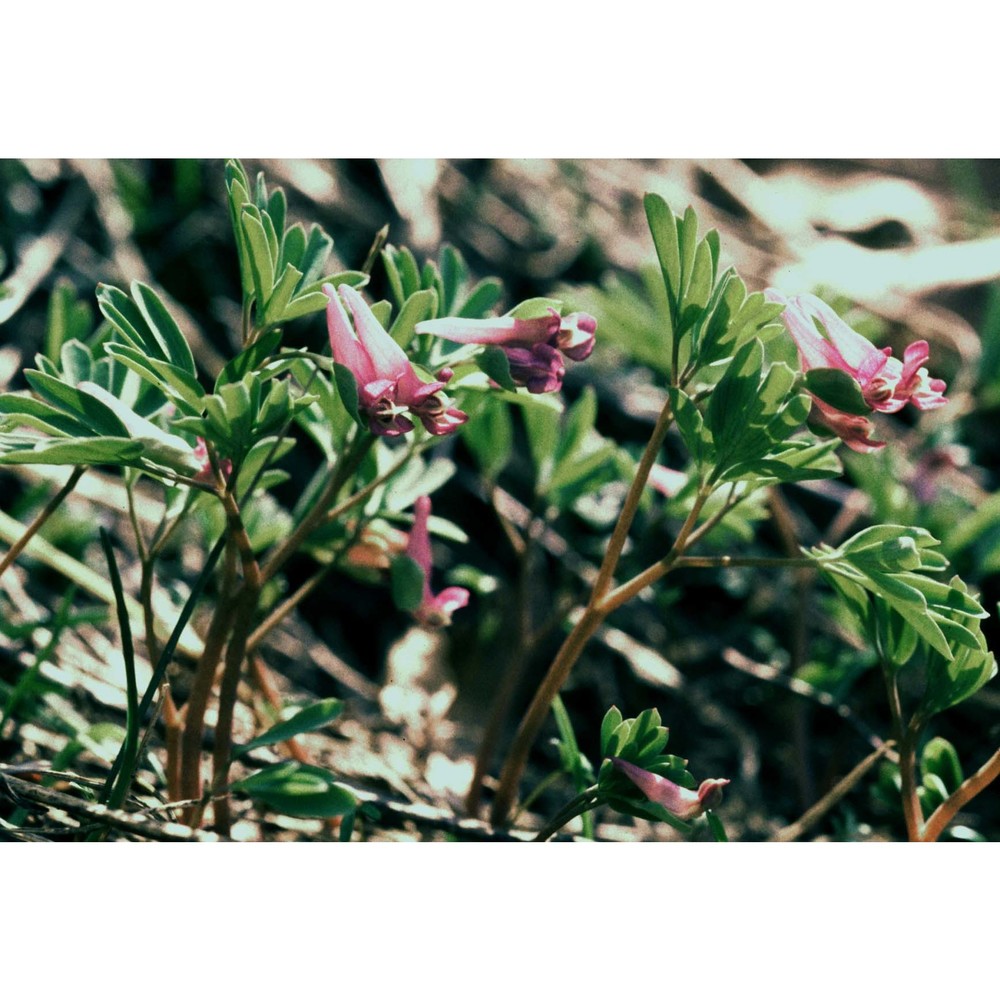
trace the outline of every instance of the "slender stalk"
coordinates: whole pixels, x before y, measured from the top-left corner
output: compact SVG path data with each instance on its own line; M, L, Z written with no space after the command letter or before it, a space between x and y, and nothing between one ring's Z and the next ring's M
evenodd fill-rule
M635 477L624 502L593 588L593 596L595 601L603 597L611 587L615 571L651 471L674 417L669 400L663 408L641 458Z
M196 669L193 685L186 705L184 730L181 740L181 796L186 799L198 799L201 794L201 781L200 768L205 714L218 666L222 656L236 609L224 598L217 603L205 640L204 650ZM230 541L226 547L226 562L223 572L222 595L231 595L235 581L236 555L234 547ZM195 810L186 810L185 821L190 822Z
M547 717L553 699L563 686L586 644L603 621L606 614L593 607L588 607L565 639L531 703L516 734L503 770L491 814L491 820L494 825L502 825L506 820L514 801L518 784L531 748Z
M0 578L17 558L38 531L72 491L88 466L76 466L65 484L50 500L34 519L21 536L4 555L0 562Z
M888 740L867 756L816 803L805 812L797 821L782 829L770 839L774 842L787 842L794 841L817 822L849 793L882 757L886 755L895 744Z
M822 562L822 558L802 557L736 557L725 555L700 557L692 556L684 556L676 560L677 568L721 568L734 567L783 568L816 568L818 563Z
M925 842L936 842L958 811L1000 776L1000 750L998 750L978 771L963 782L944 802L940 804L927 821L921 840Z
M917 794L916 777L916 742L919 735L919 721L915 717L908 726L904 721L901 702L894 672L886 659L880 656L895 739L898 745L902 804L908 839L912 843L921 839L922 811Z
M168 682L163 683L163 713L166 753L166 772L168 795L170 801L181 800L181 741L183 730L183 717L174 703Z
M328 508L348 479L357 469L365 455L374 443L374 436L367 433L357 438L337 462L328 485L324 488L312 509L303 518L295 529L275 550L264 563L261 570L262 583L269 581L305 540L324 520Z
M557 813L539 832L533 840L537 842L543 842L547 840L573 819L583 814L595 806L600 800L597 793L597 786L593 785L581 792Z
M218 719L215 732L215 743L213 755L213 777L212 784L213 796L220 794L227 784L232 755L232 727L240 677L247 650L247 643L260 592L251 585L245 584L237 600L237 609L230 639L226 652L224 669L219 694ZM221 834L228 835L231 821L228 796L222 795L215 803L215 829ZM197 819L200 824L200 811Z
M516 734L503 770L491 814L493 825L501 825L506 821L516 795L516 789L532 746L543 726L554 697L559 693L586 644L609 614L651 583L665 575L684 550L711 489L703 485L669 553L661 560L629 582L605 595L599 592L601 576L595 583L590 602L560 648L527 711ZM626 516L627 500L621 516Z

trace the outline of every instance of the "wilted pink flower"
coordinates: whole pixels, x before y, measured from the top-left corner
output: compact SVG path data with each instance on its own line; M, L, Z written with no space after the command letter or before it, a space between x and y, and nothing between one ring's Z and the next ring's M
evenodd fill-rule
M416 500L414 522L406 548L406 554L416 562L423 572L424 585L422 602L413 614L420 623L432 628L441 627L450 624L453 612L467 605L469 600L469 591L461 587L447 587L436 595L431 592L430 581L432 566L432 557L428 526L428 521L431 511L430 497L422 496Z
M612 764L634 783L650 801L660 805L679 819L690 820L697 818L707 809L717 807L721 802L723 788L730 783L728 779L705 779L696 791L684 788L664 777L648 771L618 757L610 757Z
M512 380L534 394L556 391L561 387L565 371L560 354L575 361L582 361L590 355L595 344L596 320L587 313L573 313L563 317L552 307L546 315L529 318L509 316L481 319L444 318L417 323L417 333L430 333L458 343L496 345L503 348L510 362Z
M851 328L823 300L808 294L787 298L772 288L765 293L767 300L785 305L782 321L796 343L803 372L818 368L832 368L845 372L856 381L866 404L874 411L893 413L903 408L908 401L921 410L935 409L948 403L943 394L946 387L942 380L931 378L923 364L929 359L929 347L926 341L915 342L906 348L902 362L891 356L892 348L879 349ZM815 415L854 450L868 453L885 445L870 438L875 426L865 416L845 413L814 397ZM816 320L821 323L826 337L817 329Z
M449 434L467 420L467 415L453 406L441 391L452 374L447 370L445 380L425 383L418 377L404 351L382 327L363 298L350 285L342 284L336 292L332 285L326 284L323 289L329 300L327 310L328 328L334 360L352 371L358 386L359 408L368 419L370 432L382 436L396 436L409 432L414 426L407 414L415 415L432 435ZM354 320L353 330L341 300L349 307Z
M668 498L673 498L687 485L689 478L685 473L654 463L650 471L648 479L649 485Z

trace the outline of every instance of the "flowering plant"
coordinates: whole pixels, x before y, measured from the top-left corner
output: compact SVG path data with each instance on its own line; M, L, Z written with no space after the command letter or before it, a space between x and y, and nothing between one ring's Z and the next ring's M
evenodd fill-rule
M331 265L332 241L320 227L289 223L286 197L230 160L224 183L240 278L234 348L210 371L199 362L175 309L148 283L98 286L99 330L63 325L24 374L25 388L0 394L0 466L69 467L60 491L28 525L15 524L0 575L24 555L53 562L115 611L122 652L125 725L99 781L90 837L140 828L149 809L182 822L184 836L231 835L248 812L331 822L345 841L398 805L348 779L334 758L320 763L295 740L337 723L346 703L327 697L283 712L273 686L278 635L309 600L339 601L339 620L324 621L336 641L349 631L352 587L330 587L331 578L385 590L371 602L389 628L406 628L414 649L466 644L503 664L503 681L489 694L479 748L463 791L470 820L453 828L501 837L536 800L549 809L529 831L543 841L578 822L581 836L599 836L594 817L609 809L689 835L726 839L722 813L740 808L740 778L698 748L695 771L732 775L695 781L685 758L665 753L669 735L656 708L626 718L609 708L597 733L574 727L570 695L597 641L628 658L637 674L663 688L682 689L673 663L616 627L625 606L646 611L649 634L663 638L673 610L664 579L691 587L701 570L821 574L839 611L838 631L871 650L884 681L892 731L853 772L842 796L880 761L895 767L907 839L933 841L1000 771L998 754L965 780L955 747L927 731L933 718L974 695L997 671L981 627L987 613L967 583L941 575L949 564L934 533L885 517L845 538L846 530L800 544L782 490L840 477L839 444L870 462L894 450L874 435L873 415L946 407L945 382L928 374L929 343L912 342L900 358L868 341L817 296L750 291L733 268L721 269L720 237L650 194L644 204L657 261L655 306L630 295L630 323L616 324L594 290L528 300L497 316L502 287L489 279L470 286L465 260L450 246L423 264L379 235L356 271ZM38 534L84 477L105 479L111 469L124 513L117 535L101 530L104 577L52 554ZM656 418L641 451L619 441L600 394L584 382L602 358L606 338L639 354L650 375ZM351 668L337 670L394 720L439 718L449 705L444 681L412 711ZM503 562L485 541L483 510L496 517L515 564L511 588L480 568L448 564L455 551L475 550L482 566ZM486 780L535 657L553 654L509 743L496 783ZM753 548L756 524L770 516L789 541L784 557L760 556ZM453 502L457 462L475 463L479 509ZM572 579L558 593L536 582L544 560ZM37 795L21 768L0 773L0 788ZM523 776L544 760L556 769L521 798ZM555 756L536 745L550 721L558 734ZM56 648L73 595L47 630ZM119 572L124 544L135 549L136 573ZM0 728L16 716L21 698L10 697ZM260 725L260 699L278 713ZM651 317L645 333L631 327L636 315ZM559 531L576 527L576 549ZM552 789L573 794L553 806Z

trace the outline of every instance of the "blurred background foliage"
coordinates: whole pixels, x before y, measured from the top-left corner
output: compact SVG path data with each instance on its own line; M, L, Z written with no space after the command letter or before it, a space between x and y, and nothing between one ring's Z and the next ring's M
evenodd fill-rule
M244 160L287 191L289 220L320 223L334 238L338 266L360 268L377 231L388 223L390 244L409 247L421 264L448 242L463 254L474 280L495 275L504 284L503 310L531 296L554 295L598 317L598 347L589 362L569 369L566 402L596 413L596 431L635 456L661 407L667 361L657 350L659 279L641 202L646 190L662 194L675 211L694 204L703 227L721 231L722 266L735 265L749 289L816 290L880 345L929 340L932 374L948 381L950 406L915 420L908 414L879 422L889 446L873 457L847 454L845 479L788 487L752 505L715 545L769 555L844 538L871 520L925 526L990 610L1000 597L1000 438L1000 161ZM474 604L441 636L413 633L372 572L356 566L354 580L334 575L303 605L268 660L295 690L355 699L330 766L343 767L348 744L365 743L356 772L399 794L457 805L497 690L523 705L559 643L564 618L583 596L623 493L607 476L586 480L587 491L543 489L532 455L542 432L531 420L484 412L439 449L458 469L434 510L463 529L469 542L447 546L446 579L474 590ZM732 777L723 813L733 838L765 839L803 812L864 756L889 727L881 679L849 618L815 577L787 572L736 569L678 575L616 615L584 656L563 698L583 754L597 760L600 720L611 703L628 713L655 704L694 774ZM0 160L0 390L26 388L19 371L56 336L89 337L100 321L93 295L97 282L145 281L164 293L205 376L215 376L240 340L240 285L220 160L24 161ZM111 745L121 686L101 630L102 609L82 586L69 605L65 575L27 560L0 585L0 759L38 751L65 762ZM121 496L88 475L75 498L46 526L45 539L81 564L100 567L94 518L114 529L124 514ZM840 839L901 838L902 822L889 767L859 787L811 833ZM1000 744L1000 694L992 683L956 710L936 718L932 734L954 743L968 775ZM53 492L51 481L27 468L0 470L3 511L25 523ZM666 549L682 502L651 498L621 572L642 568L639 553ZM1000 839L1000 795L991 788L960 817L958 837ZM274 495L290 510L319 460L306 445L284 464L292 476ZM326 330L319 314L301 322L296 336L321 346ZM177 551L176 601L198 553ZM372 300L391 297L384 269L377 263L369 290ZM539 773L558 765L559 748L537 747ZM288 568L292 585L309 575L305 555ZM678 440L670 438L664 460L682 459ZM995 651L1000 634L992 619L983 629ZM40 654L47 642L60 645L51 665ZM528 558L517 550L521 536L534 538ZM511 445L511 461L491 460Z

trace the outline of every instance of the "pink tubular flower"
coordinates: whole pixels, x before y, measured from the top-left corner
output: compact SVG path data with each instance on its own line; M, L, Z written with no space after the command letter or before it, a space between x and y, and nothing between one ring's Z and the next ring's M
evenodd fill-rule
M573 313L563 317L552 307L546 315L530 318L508 316L484 319L445 318L417 323L417 333L430 333L457 343L495 345L503 348L510 362L512 378L516 385L525 386L531 394L560 390L565 371L561 355L580 362L592 353L595 341L596 320L587 313Z
M406 414L416 415L430 434L446 435L467 421L466 413L451 406L447 397L441 391L452 374L447 371L445 380L425 383L418 377L404 351L382 327L363 298L350 285L342 284L336 292L331 284L322 287L328 298L327 319L333 359L350 370L358 384L359 408L367 418L371 432L381 436L398 436L412 430L414 425ZM348 305L354 320L353 330L343 303Z
M903 408L908 401L921 410L935 409L948 403L943 394L946 387L942 380L931 378L923 364L929 359L929 347L926 341L915 342L906 348L902 362L891 356L891 348L879 349L851 328L823 300L808 294L787 298L772 288L765 292L766 300L785 305L782 321L796 344L803 373L818 368L832 368L845 372L855 380L866 404L874 411L893 413ZM883 447L884 443L870 438L875 426L863 415L845 413L814 397L815 416L855 451L870 452ZM824 327L825 336L817 329L816 320Z
M703 814L706 809L717 807L721 802L723 788L730 783L728 779L705 779L696 791L683 788L666 778L652 773L618 757L610 757L612 764L634 783L650 801L660 805L681 820L692 820Z
M416 500L414 522L406 548L406 554L416 562L423 572L424 581L423 598L421 604L413 613L418 622L428 627L437 628L450 624L453 612L467 605L469 600L469 591L460 587L447 587L435 596L431 591L430 580L432 569L432 557L428 526L428 521L431 511L431 502L429 496L422 496Z

